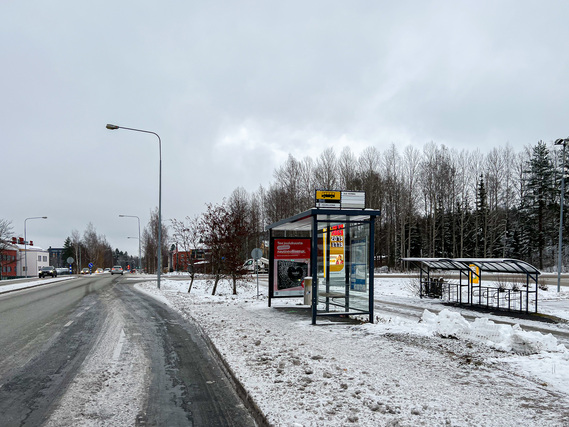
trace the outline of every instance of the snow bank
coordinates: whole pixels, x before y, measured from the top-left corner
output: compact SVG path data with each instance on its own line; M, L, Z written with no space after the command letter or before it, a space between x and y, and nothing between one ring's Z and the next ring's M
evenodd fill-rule
M0 284L0 293L4 293L6 292L29 288L62 281L69 280L76 276L64 276L62 277L53 278L47 279L47 278L35 280L20 280L16 279L8 281L3 281Z
M421 319L422 323L432 332L442 337L457 338L483 344L497 349L522 355L528 355L543 352L558 352L563 353L569 357L569 353L566 347L558 343L557 339L550 334L545 335L536 331L525 331L518 325L498 324L487 318L477 318L473 322L469 322L460 314L444 308L438 315L425 310Z

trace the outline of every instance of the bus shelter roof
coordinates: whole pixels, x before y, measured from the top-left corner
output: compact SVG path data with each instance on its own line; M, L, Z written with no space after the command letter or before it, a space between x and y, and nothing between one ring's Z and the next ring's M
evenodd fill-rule
M469 270L472 264L487 272L506 273L529 274L539 275L540 271L529 263L519 260L514 259L492 258L402 258L402 261L420 263L432 269L445 270Z
M279 221L269 225L266 229L271 230L304 231L310 231L312 228L312 222L314 216L318 221L335 223L339 224L351 222L364 222L369 221L371 217L380 216L380 210L362 209L331 209L313 208L288 218Z

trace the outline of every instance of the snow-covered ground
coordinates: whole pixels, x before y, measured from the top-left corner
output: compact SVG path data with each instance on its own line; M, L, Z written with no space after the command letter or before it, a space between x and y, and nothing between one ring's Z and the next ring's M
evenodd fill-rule
M177 277L173 280L163 279L160 291L152 281L136 286L178 310L184 315L196 321L208 336L271 424L277 426L382 426L448 425L551 426L569 425L569 351L551 335L525 331L523 327L495 323L489 317L479 313L475 322L469 322L456 310L450 310L430 300L421 300L412 294L409 279L391 278L376 279L376 298L382 300L390 300L434 308L423 312L420 321L376 309L377 323L339 322L319 317L317 326L312 326L307 307L303 306L301 298L273 300L272 309L267 305L267 282L261 283L261 294L258 299L255 281L241 283L236 296L232 295L229 283L221 285L216 296L210 296L212 284L205 280L196 280L190 294L186 293L190 282ZM559 305L547 311L559 317L568 318L569 294L550 291L539 293L543 302L556 301Z
M465 310L449 309L437 301L417 298L413 293L410 278L376 278L376 320L375 324L318 319L318 325L312 327L308 307L301 305L302 298L273 300L273 307L267 307L267 283L262 281L258 298L256 281L240 283L237 296L231 295L230 283L221 283L216 296L210 296L212 284L206 280L195 281L191 294L187 293L189 279L179 276L163 277L160 291L150 275L137 288L174 308L197 323L222 355L233 374L242 384L270 424L277 426L408 426L425 425L472 426L568 426L569 419L569 351L550 335L523 330L542 323L520 319L520 326L496 323L505 319ZM89 357L50 420L51 425L72 425L71 420L82 425L99 425L96 420L112 419L126 426L146 398L143 385L149 378L133 375L132 365L139 374L146 370L142 353L135 364L120 364L134 358L137 349L121 332L120 322L110 319L109 333L102 334L112 358L98 354ZM569 292L540 291L540 312L569 319ZM112 385L102 391L90 393L85 384L113 371ZM68 278L38 280L0 286L0 292L15 286L30 287ZM394 311L381 310L385 301L421 309L412 316L405 307ZM569 332L569 326L561 324L546 327ZM123 417L109 418L109 413L122 413ZM141 280L140 276L126 276L127 280ZM476 316L474 321L465 320L467 314ZM76 409L79 397L83 403Z
M55 278L36 278L36 280L24 279L18 279L0 282L0 294L3 293L23 289L38 286L45 285L43 284L51 283L68 280L73 278L76 276L66 276L68 275Z

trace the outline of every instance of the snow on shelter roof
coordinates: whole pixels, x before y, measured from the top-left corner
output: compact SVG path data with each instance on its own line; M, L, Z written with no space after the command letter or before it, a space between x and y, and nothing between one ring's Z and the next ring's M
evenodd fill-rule
M420 263L432 269L445 270L469 270L471 264L479 267L481 271L504 273L531 274L539 275L540 271L530 264L520 260L513 259L491 258L403 258L402 261Z
M333 209L313 208L293 216L274 223L266 227L266 229L279 230L310 231L312 228L312 218L316 217L317 221L330 222L335 223L362 222L369 221L371 217L380 216L380 210L364 209Z

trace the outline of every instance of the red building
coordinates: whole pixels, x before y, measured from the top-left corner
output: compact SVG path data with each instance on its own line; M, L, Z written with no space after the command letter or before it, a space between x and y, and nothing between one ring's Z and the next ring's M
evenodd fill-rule
M11 245L7 245L0 253L1 276L2 278L11 277L17 277L18 254L19 252L17 248Z
M172 253L172 266L174 271L190 271L193 262L194 268L198 271L203 271L203 267L208 263L209 255L209 251L205 249L193 249L190 251L179 251L176 247Z

